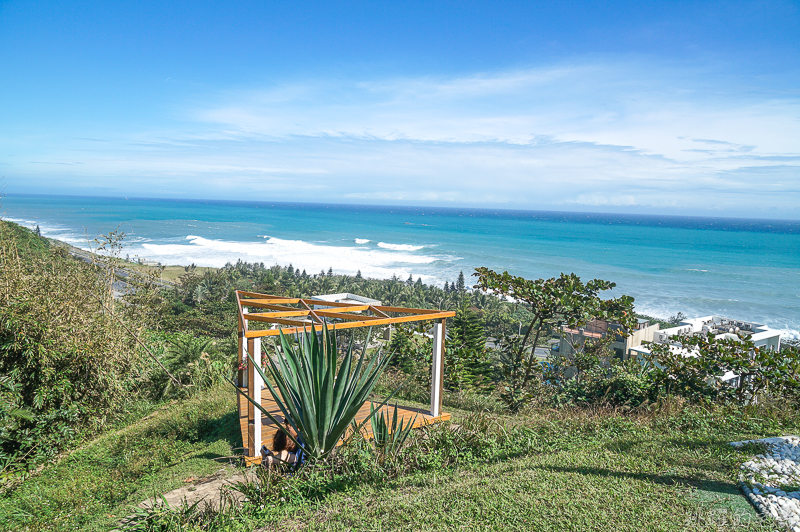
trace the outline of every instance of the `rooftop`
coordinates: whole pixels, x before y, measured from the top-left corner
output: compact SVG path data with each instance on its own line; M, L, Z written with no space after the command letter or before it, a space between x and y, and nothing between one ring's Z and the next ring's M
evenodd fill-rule
M327 302L341 303L364 304L381 306L382 302L380 300L372 299L364 296L348 293L338 293L336 294L330 294L313 296L309 299Z

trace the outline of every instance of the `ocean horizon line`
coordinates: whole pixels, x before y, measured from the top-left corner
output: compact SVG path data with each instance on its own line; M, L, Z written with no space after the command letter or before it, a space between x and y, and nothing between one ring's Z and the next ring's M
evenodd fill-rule
M305 210L309 207L322 207L328 209L379 210L403 210L412 215L426 214L422 211L435 215L449 215L469 213L477 217L490 218L527 219L554 222L581 223L598 223L626 225L639 225L722 231L745 231L760 233L800 234L800 219L760 218L702 215L630 213L603 211L555 210L499 207L459 207L453 206L362 203L316 202L226 199L186 198L106 195L5 193L0 196L0 216L2 216L2 197L52 198L165 202L177 204L207 204L223 206L293 208Z

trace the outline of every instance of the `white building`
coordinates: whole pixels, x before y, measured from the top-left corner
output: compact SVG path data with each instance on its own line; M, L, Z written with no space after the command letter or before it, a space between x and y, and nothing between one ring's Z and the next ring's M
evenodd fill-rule
M698 318L683 320L676 326L656 332L652 337L654 342L675 344L681 336L687 336L710 333L718 339L738 339L740 333L751 341L758 347L776 351L780 351L780 332L771 329L765 325L717 316L706 316ZM649 353L644 346L636 349Z
M668 344L671 352L682 354L687 357L697 357L698 353L694 350L685 349L680 344L681 337L687 337L700 334L712 334L717 339L733 339L738 340L740 334L752 341L757 348L780 351L780 332L771 329L766 325L716 316L706 316L681 321L679 325L666 329L658 331L653 335L653 342ZM650 358L651 350L644 344L631 349L631 356L635 356L644 365ZM734 381L738 376L729 372L719 378L726 383ZM654 365L661 367L654 359Z

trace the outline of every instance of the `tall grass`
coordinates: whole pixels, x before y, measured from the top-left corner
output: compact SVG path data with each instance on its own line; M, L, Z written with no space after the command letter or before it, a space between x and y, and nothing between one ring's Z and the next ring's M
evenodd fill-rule
M21 229L0 220L0 373L10 380L8 399L13 407L27 409L33 418L13 422L0 410L0 453L11 456L51 455L61 449L83 428L102 427L112 413L124 404L134 385L131 376L137 366L139 355L132 337L120 327L118 312L123 315L127 312L109 296L111 287L92 265L72 259L63 248L31 243L41 239L33 234L20 238Z

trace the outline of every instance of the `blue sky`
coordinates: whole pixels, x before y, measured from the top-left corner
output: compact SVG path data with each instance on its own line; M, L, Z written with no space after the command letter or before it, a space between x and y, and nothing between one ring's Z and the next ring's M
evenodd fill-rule
M800 218L800 4L796 2L302 2L30 2L0 2L0 169L6 193L40 193L492 207Z

